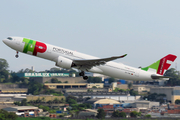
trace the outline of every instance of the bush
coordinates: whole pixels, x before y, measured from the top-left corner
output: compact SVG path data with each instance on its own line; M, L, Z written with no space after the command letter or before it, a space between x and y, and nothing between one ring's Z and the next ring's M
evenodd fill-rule
M143 117L150 118L151 118L151 115L149 114L148 114Z

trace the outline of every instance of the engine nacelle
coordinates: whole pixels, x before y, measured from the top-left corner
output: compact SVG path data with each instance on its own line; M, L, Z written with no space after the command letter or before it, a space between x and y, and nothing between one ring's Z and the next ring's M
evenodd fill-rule
M59 56L56 63L56 66L68 69L72 67L73 65L72 59L71 61L70 59L60 56Z

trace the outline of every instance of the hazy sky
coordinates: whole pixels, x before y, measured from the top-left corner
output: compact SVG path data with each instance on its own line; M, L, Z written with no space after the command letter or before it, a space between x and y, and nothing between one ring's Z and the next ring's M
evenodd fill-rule
M0 39L6 38L9 36L15 36L26 37L62 47L98 57L102 58L107 57L122 55L127 53L128 55L124 58L116 60L116 62L120 62L134 67L138 67L140 66L145 67L149 65L170 53L180 56L180 0L174 0L173 1L167 0L103 0L2 0L0 4ZM18 59L15 56L16 52L7 46L1 41L0 48L0 58L6 59L9 64L9 70L17 71L21 69L30 68L34 66L36 71L49 69L55 66L54 62L49 61L39 58L21 53ZM180 68L179 57L176 60L178 71ZM175 67L174 63L171 67Z

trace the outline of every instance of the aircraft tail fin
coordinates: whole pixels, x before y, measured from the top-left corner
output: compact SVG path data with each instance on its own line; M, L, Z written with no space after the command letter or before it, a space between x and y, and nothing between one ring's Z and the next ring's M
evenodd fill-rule
M168 54L168 55L162 58L156 62L147 67L143 68L140 69L147 71L151 71L155 73L156 74L163 75L166 71L171 65L177 57L176 55Z

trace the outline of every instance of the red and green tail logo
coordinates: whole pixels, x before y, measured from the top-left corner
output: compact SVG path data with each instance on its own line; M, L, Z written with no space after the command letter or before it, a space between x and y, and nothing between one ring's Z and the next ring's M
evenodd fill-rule
M141 68L142 70L149 71L154 71L158 74L163 75L165 72L171 65L177 57L177 56L170 54L166 56L154 63L147 67L143 68Z
M24 44L25 43L24 47L23 52L26 53L29 51L30 53L31 51L34 56L37 56L37 53L44 53L47 49L46 43L45 45L44 43L33 40L32 40L25 38L23 40Z

